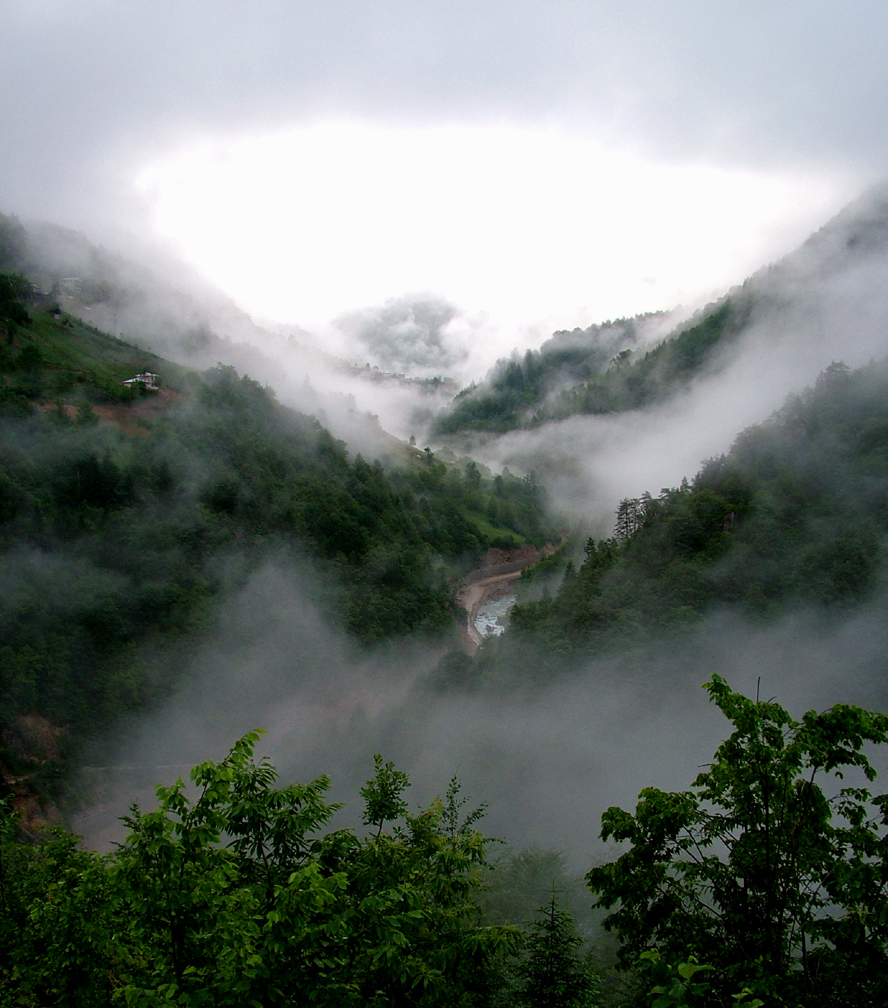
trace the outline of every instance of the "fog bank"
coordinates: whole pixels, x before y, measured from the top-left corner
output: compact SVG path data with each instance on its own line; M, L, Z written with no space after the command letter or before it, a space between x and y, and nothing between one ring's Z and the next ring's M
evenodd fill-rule
M837 702L854 702L883 709L888 701L888 612L884 595L849 617L824 620L802 609L769 626L752 624L730 613L715 613L682 641L653 641L643 652L590 662L548 685L514 682L466 693L441 693L430 687L427 676L440 653L419 641L402 641L363 656L315 609L311 573L268 563L220 615L217 632L192 660L175 695L152 713L120 727L116 737L93 754L93 766L125 769L89 770L83 775L99 803L74 822L89 843L102 845L123 835L117 818L134 798L152 808L154 782L168 782L205 758L220 758L235 739L256 726L268 730L257 751L270 756L286 780L306 780L324 772L333 777L333 797L348 802L338 822L359 826L358 788L371 772L374 751L396 761L412 778L411 803L421 806L443 791L455 772L473 800L490 802L484 830L519 847L535 844L565 850L578 870L602 852L597 837L601 812L611 803L631 807L640 788L651 785L673 790L687 787L730 728L699 686L715 671L737 688L753 696L760 676L762 697L775 696L797 716L810 707L823 708Z

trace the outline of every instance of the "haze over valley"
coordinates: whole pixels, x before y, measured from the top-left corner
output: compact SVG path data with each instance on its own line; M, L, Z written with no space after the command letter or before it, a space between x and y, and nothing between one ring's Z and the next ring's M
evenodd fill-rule
M698 1004L879 1005L888 991L888 840L880 788L888 726L888 184L880 117L887 65L877 39L885 14L720 5L719 16L682 4L353 5L270 4L246 13L232 5L8 5L0 15L0 118L6 138L0 176L0 882L0 1001L28 1005L196 1004L600 1005Z

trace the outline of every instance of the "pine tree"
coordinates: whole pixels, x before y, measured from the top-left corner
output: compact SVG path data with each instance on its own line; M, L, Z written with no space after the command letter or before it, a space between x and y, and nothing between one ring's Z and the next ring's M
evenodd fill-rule
M543 916L532 924L533 931L526 940L527 957L517 971L522 982L516 1002L524 1008L591 1008L595 1003L594 993L596 980L595 974L577 954L583 940L577 935L573 918L569 913L558 908L554 891L548 904L537 911Z
M637 499L626 498L620 502L616 512L616 520L614 536L617 540L624 541L631 537L641 526L642 518L641 501Z

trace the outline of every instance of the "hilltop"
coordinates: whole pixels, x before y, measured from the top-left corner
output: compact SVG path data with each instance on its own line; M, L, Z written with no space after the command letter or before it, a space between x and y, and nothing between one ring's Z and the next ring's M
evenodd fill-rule
M499 361L482 382L464 389L435 419L434 430L440 438L469 441L521 429L533 429L578 414L613 414L648 408L688 391L694 382L723 369L733 360L742 341L760 324L775 325L775 338L780 339L781 315L797 310L812 293L870 260L883 259L888 249L888 189L877 189L850 205L782 261L763 268L740 285L675 326L675 311L643 315L557 333L540 347Z

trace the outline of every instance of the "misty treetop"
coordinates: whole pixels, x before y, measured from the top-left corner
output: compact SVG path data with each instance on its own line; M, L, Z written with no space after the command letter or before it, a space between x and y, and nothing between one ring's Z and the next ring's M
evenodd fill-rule
M414 295L391 299L377 308L348 313L336 319L335 325L362 343L374 360L385 368L412 371L418 368L426 372L430 369L446 369L464 361L468 355L467 349L455 344L448 332L449 324L461 314L456 307L440 298Z
M516 969L517 981L513 997L517 1004L529 1008L596 1008L598 1001L596 995L597 977L587 960L579 954L584 942L578 934L571 914L559 906L557 893L553 891L547 904L539 908L537 918L531 922L529 932L523 942L524 957Z
M463 390L453 404L437 418L435 428L440 436L477 431L499 433L566 418L575 414L602 414L637 409L668 398L716 363L719 355L742 330L753 308L750 294L743 290L709 306L702 314L648 350L641 341L646 326L656 322L665 312L618 320L580 330L557 333L537 351L528 350L522 358L516 355L498 362L484 383Z
M679 633L715 606L737 607L753 619L766 619L795 604L839 613L864 602L880 589L885 540L888 533L888 366L876 363L853 372L840 363L831 365L812 389L791 398L770 420L741 433L728 454L707 461L692 482L620 503L613 538L587 542L584 560L576 571L570 566L555 597L523 602L512 609L513 649L538 644L543 654L617 650L664 633Z
M357 640L368 643L411 631L440 632L453 628L453 581L489 548L552 538L541 489L532 478L483 478L477 468L448 467L431 456L413 466L387 471L377 462L354 458L316 420L285 409L268 389L224 366L201 375L171 365L78 322L39 308L0 353L4 414L0 418L0 539L5 576L0 587L0 720L4 740L1 759L9 774L43 790L59 772L60 760L88 734L168 689L185 654L211 627L218 608L265 558L314 568L322 610L341 619ZM162 391L130 391L121 380L146 367L161 374ZM21 356L33 350L26 369Z
M16 274L0 273L0 325L3 329L8 343L12 340L18 327L28 324L31 320L23 302L30 286L23 276Z
M26 272L28 264L28 240L26 231L16 216L0 213L0 272L19 274Z

